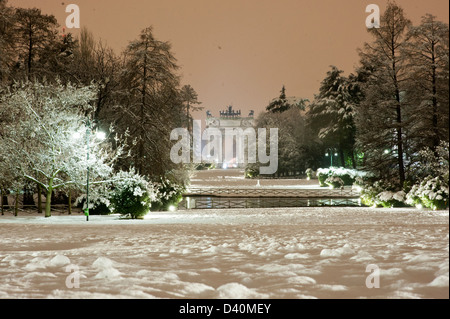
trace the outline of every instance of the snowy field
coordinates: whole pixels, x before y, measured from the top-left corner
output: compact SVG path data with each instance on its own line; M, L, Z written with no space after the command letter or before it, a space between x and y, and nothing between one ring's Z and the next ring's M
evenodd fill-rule
M122 220L115 216L92 216L87 223L84 216L57 216L47 219L36 215L0 216L0 298L272 298L449 298L449 211L432 212L409 209L334 208L309 208L180 211L168 213L153 213L145 220ZM380 268L380 288L367 289L366 278L373 273L365 271L370 263ZM74 285L78 276L79 287Z

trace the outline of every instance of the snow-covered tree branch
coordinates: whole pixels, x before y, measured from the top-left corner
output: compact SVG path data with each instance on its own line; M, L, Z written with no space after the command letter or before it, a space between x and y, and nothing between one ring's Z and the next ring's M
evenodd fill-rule
M0 114L8 119L3 126L0 142L3 161L0 167L3 173L14 171L17 176L28 180L41 186L45 191L47 196L45 212L46 217L51 217L51 195L54 190L65 188L76 188L80 189L86 185L86 174L89 167L92 185L108 182L113 173L113 163L121 155L123 147L119 145L115 150L107 143L96 140L92 127L86 128L85 110L92 110L91 102L95 99L96 90L91 87L78 88L71 85L52 85L28 82L24 84L18 84L1 97L2 108ZM87 143L89 143L89 161L87 157Z

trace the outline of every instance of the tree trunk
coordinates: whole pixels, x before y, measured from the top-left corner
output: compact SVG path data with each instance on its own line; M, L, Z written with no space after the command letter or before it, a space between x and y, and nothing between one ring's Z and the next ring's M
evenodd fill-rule
M432 46L432 95L433 93L432 102L432 120L433 136L432 143L433 151L436 157L438 156L437 149L440 143L438 124L438 104L436 94L437 96L437 81L436 66L435 49L435 45L433 41Z
M341 163L341 167L345 167L344 168L346 167L345 159L344 150L343 152L342 148L339 149L339 154Z
M14 212L14 216L17 217L18 215L19 199L19 191L16 191L15 198Z
M397 140L398 156L399 174L400 186L403 186L403 184L405 180L405 173L403 157L404 151L403 152L403 147L402 126L401 128L402 122L400 105L397 106L397 107L397 123L399 126L397 130Z
M47 189L46 203L45 208L45 217L47 218L51 217L51 203L52 191L50 187L48 191Z
M140 118L140 141L138 153L139 153L139 157L137 162L139 163L137 167L140 174L144 174L143 170L144 152L144 134L145 116L145 112L147 89L147 57L148 45L146 42L146 48L144 58L144 63L143 72L141 96L142 100L141 99Z
M71 191L69 191L68 194L68 214L71 215L72 213L72 202Z
M4 197L3 190L4 189L0 188L0 203L1 215L4 216L4 199L3 201Z
M46 202L45 209L45 217L47 218L51 217L51 202L53 190L53 179L51 179L50 178L49 183L47 190Z
M41 193L42 195L41 185L39 184L37 185L38 199L38 213L41 214L42 214L42 202Z
M30 24L29 33L29 41L28 48L27 67L27 71L28 71L27 75L27 79L30 80L31 78L32 59L33 55L32 56L33 50L33 40L32 36L33 36L32 30L32 26Z
M395 45L394 34L391 40L392 65L394 88L395 86L396 109L397 137L396 135L397 142L396 140L398 155L398 165L399 181L400 185L402 188L405 180L404 157L403 143L402 128L403 122L401 110L401 99L400 95L399 82L397 76L396 54L395 49Z
M353 169L356 169L357 167L357 162L355 156L355 152L352 148L351 152L351 156L352 164Z

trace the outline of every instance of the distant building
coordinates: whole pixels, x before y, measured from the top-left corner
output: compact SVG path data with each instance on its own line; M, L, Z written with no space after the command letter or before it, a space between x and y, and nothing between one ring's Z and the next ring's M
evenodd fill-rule
M234 110L232 106L228 106L225 110L219 112L219 117L214 117L209 110L206 113L207 117L206 122L206 128L218 128L222 133L223 138L222 145L223 155L226 151L225 146L227 142L229 143L233 142L233 149L232 147L233 154L225 154L229 156L223 156L223 158L232 158L234 159L226 163L215 163L220 167L232 168L241 167L245 167L245 163L238 163L236 159L236 143L235 139L231 140L225 140L231 138L225 136L225 130L232 130L241 129L245 130L247 128L254 127L255 123L254 118L254 112L255 111L251 110L248 116L242 116L241 110Z

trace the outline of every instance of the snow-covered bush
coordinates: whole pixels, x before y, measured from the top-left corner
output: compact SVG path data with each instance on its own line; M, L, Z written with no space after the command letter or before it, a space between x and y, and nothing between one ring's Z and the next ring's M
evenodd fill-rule
M185 190L184 186L176 183L166 178L162 178L159 183L154 183L155 191L155 198L152 202L152 210L156 210L163 211L169 210L171 206L177 207L179 203L182 199L182 196Z
M375 196L375 204L378 206L382 206L386 208L400 207L404 207L405 205L406 193L403 191L399 191L395 192L391 191L384 191Z
M255 163L248 163L245 169L245 178L251 178L249 179L259 176L259 165Z
M408 193L406 202L410 205L414 205L417 206L421 205L424 207L430 208L434 210L445 209L449 207L449 190L448 181L443 178L439 176L435 177L429 176L419 184L415 184Z
M330 167L332 168L319 168L316 173L320 184L323 188L327 186L326 182L325 182L327 178L332 177L338 177L344 182L344 186L349 186L353 185L354 181L355 181L356 177L364 177L367 173L353 169Z
M89 214L92 215L108 215L111 213L110 206L110 201L106 194L101 195L103 196L99 196L96 194L92 194L93 196L92 197L90 193L89 206ZM75 200L75 206L82 208L83 211L85 211L87 207L86 202L86 194L84 194L80 196Z
M399 190L397 186L389 181L381 180L373 181L373 178L367 179L357 177L353 186L353 188L362 194L360 195L362 204L367 206L380 207L390 208L397 207L406 207L406 192L403 190Z
M352 190L356 191L357 192L361 193L366 184L364 178L359 176L357 177L356 177L354 182L352 186Z
M393 199L393 194L397 193L396 187L390 183L384 180L380 180L373 182L370 180L357 179L356 181L361 193L360 197L363 204L367 206L374 206L379 207L383 206L383 201L385 201L385 207L390 207L393 205L389 205L388 202ZM380 194L385 193L382 195Z
M312 177L314 173L314 172L311 168L307 168L309 169L306 169L305 174L306 172L307 178L308 180L312 179Z
M340 188L344 186L344 182L340 177L334 176L330 176L325 180L325 184L329 186L329 187L333 189L338 188Z
M136 173L133 170L129 172L122 171L116 174L112 191L110 196L111 210L125 216L127 216L133 219L140 218L149 212L151 207L151 203L156 200L156 191L152 183L148 182L145 178Z

